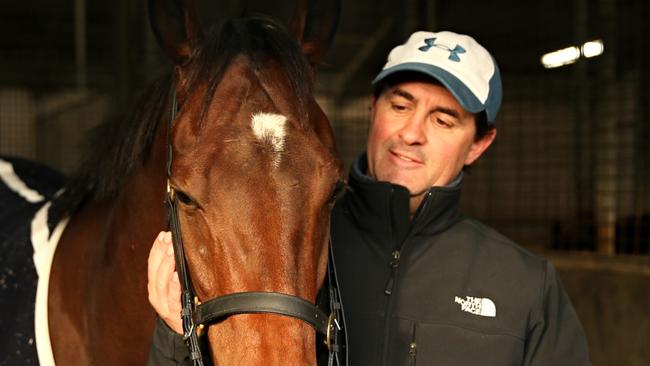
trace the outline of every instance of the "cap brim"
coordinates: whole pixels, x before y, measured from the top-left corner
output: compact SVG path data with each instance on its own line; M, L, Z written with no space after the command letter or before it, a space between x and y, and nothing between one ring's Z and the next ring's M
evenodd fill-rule
M418 72L430 76L438 81L449 90L463 108L470 113L478 113L485 110L485 105L479 101L477 97L457 78L453 75L445 70L439 67L423 63L412 62L408 63L404 63L382 70L372 82L372 85L375 85L390 75L400 72L410 71L411 72Z

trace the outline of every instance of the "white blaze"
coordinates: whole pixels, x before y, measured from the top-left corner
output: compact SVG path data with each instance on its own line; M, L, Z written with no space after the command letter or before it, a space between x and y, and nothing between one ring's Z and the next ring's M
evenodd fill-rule
M283 151L284 147L286 132L286 124L287 118L282 115L270 113L257 113L252 116L251 125L254 135L262 142L268 144L272 147L274 155L272 159L274 166L278 166L280 159L280 153Z

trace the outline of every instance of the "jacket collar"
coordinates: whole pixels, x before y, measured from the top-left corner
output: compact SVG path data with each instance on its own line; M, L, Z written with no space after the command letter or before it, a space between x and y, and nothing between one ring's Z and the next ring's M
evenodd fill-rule
M351 190L344 199L350 212L361 229L382 241L390 238L393 246L402 244L409 237L413 235L434 235L445 230L457 222L463 217L459 207L460 194L463 178L463 172L447 187L433 187L427 192L411 223L409 219L409 192L405 187L385 182L379 182L367 175L367 158L365 152L356 160L351 168L349 179L349 185Z

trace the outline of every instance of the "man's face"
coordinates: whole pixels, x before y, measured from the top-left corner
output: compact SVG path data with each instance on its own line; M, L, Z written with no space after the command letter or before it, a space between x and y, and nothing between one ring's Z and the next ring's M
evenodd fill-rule
M450 183L459 173L464 165L473 163L491 143L495 135L495 130L479 141L474 141L476 127L474 115L463 109L449 91L440 84L424 81L407 81L385 89L373 103L371 109L371 123L367 147L369 174L379 181L386 181L404 186L408 189L413 197L422 196L431 186L444 186Z

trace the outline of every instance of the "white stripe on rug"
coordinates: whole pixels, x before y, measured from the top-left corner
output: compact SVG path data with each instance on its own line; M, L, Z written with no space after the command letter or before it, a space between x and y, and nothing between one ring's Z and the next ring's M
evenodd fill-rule
M0 179L12 190L24 198L29 202L34 203L39 202L44 200L44 198L41 194L27 186L16 174L11 163L5 160L0 159Z
M61 220L55 228L51 236L50 235L48 224L48 212L52 202L47 202L36 214L31 223L31 237L34 253L33 259L38 277L35 311L35 337L38 356L40 366L55 366L49 332L48 301L49 281L52 262L58 242L69 220L68 218Z

